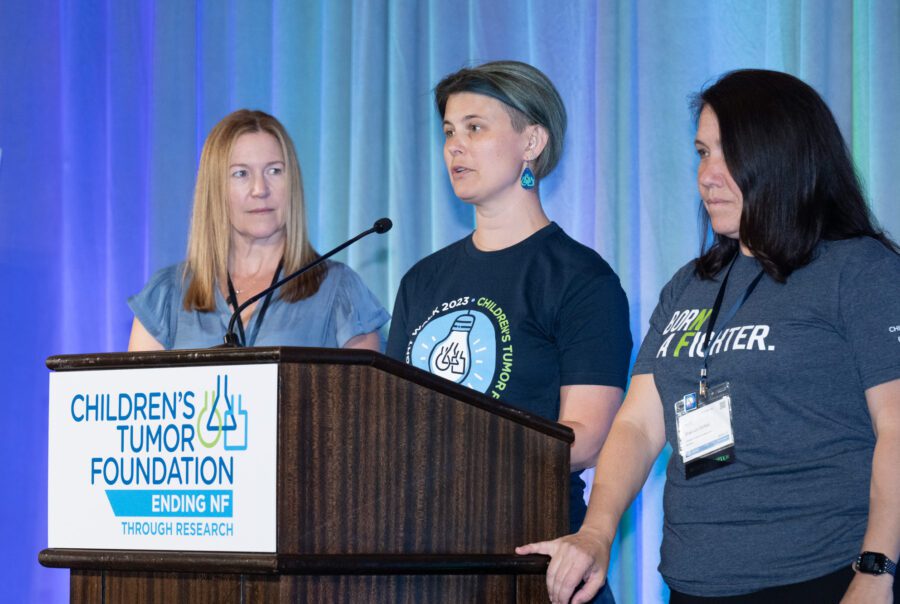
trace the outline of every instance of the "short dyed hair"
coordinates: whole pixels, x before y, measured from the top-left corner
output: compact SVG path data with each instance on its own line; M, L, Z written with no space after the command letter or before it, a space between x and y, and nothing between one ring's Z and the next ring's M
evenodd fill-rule
M494 61L471 68L465 68L443 78L433 90L439 115L444 118L447 101L451 95L466 92L489 96L503 103L509 114L514 128L520 133L527 125L540 125L548 132L548 142L541 154L535 159L533 172L539 181L556 167L562 154L567 122L565 106L557 90L546 75L531 65L516 61Z

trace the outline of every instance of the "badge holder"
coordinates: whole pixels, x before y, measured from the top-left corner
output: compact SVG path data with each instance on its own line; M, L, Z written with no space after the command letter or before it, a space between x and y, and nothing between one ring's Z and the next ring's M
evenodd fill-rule
M675 416L678 447L684 465L686 480L733 463L735 459L730 387L729 381L706 389L705 383L700 396L692 392L675 403Z

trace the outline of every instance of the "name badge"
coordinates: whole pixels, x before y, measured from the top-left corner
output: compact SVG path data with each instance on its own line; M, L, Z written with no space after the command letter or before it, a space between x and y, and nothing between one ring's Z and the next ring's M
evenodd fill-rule
M690 478L721 466L732 463L734 459L733 447L735 443L732 422L730 387L727 382L709 389L707 398L700 398L692 392L675 403L676 431L679 453L685 466L686 477Z

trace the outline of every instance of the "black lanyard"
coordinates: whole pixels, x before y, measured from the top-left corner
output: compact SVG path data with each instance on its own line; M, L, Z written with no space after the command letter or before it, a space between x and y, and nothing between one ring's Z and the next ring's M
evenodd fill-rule
M701 351L704 357L704 364L700 373L699 394L701 398L705 398L707 394L707 385L709 349L714 326L722 304L729 276L740 252L738 251L728 268L718 291L710 316L709 321L704 339L701 343ZM760 281L765 272L761 269L757 275L747 287L744 292L732 306L725 315L722 323L723 327L729 323L754 290Z
M273 294L275 290L271 290L265 297L261 306L258 310L249 341L245 335L243 321L239 314L237 323L238 327L240 342L242 346L253 346L258 335ZM227 281L229 296L229 301L235 312L239 306L235 289L228 273ZM270 287L277 283L283 264L283 259L280 260L273 277Z

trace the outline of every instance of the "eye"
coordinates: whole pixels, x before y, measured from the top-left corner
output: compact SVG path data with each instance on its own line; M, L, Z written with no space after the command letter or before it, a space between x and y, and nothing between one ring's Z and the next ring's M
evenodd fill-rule
M246 177L248 173L247 170L243 169L238 169L234 171L233 171L231 175L234 178L242 178Z
M448 128L449 129L444 129L444 134L445 138L449 138L453 136L454 133L453 130Z
M272 166L266 171L270 175L279 175L283 173L284 171L283 167L277 166Z
M697 155L702 159L703 159L709 156L709 152L707 149L703 148L697 148L696 151Z
M468 125L468 129L472 132L478 132L482 130L482 125L473 123Z

